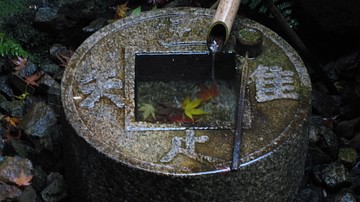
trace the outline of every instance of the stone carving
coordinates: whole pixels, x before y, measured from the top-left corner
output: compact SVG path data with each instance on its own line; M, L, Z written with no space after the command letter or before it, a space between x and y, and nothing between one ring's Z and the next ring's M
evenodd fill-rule
M175 18L170 18L171 26L170 25L169 30L172 34L173 32L173 37L177 39L180 39L184 37L190 33L192 29L191 28L191 20L187 19Z
M92 108L96 102L100 100L101 97L106 97L112 101L119 109L124 107L123 97L118 94L112 93L111 94L110 90L117 90L123 88L123 84L122 80L115 78L116 72L112 71L110 71L103 73L98 73L97 75L87 79L80 82L79 90L83 93L88 95L85 99L80 102L80 107L87 108Z
M250 75L250 79L256 83L256 100L259 102L264 102L273 100L278 99L298 99L299 97L297 92L295 88L293 76L294 76L294 72L289 70L283 70L282 67L274 66L269 67L261 65L259 65L255 71Z
M171 17L170 19L169 17L170 26L166 27L165 33L161 33L161 40L159 40L159 43L165 47L182 46L186 47L193 46L206 46L206 42L203 40L205 39L197 36L202 36L198 33L199 29L197 26L198 22L197 21L193 19L183 18L182 19L176 18ZM166 32L168 36L163 38L163 37Z
M186 136L185 138L181 137L175 137L172 139L172 143L170 151L162 158L161 158L160 162L166 163L171 161L175 158L177 154L183 154L193 159L206 159L211 162L212 157L209 157L201 155L196 153L195 148L195 143L203 143L209 140L208 136L205 136L195 137L195 131L193 130L186 130ZM182 147L182 142L185 142L185 148Z

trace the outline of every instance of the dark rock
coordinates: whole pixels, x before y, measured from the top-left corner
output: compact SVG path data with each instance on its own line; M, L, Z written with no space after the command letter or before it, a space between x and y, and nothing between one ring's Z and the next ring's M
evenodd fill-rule
M342 98L343 104L340 106L339 111L341 116L344 120L348 120L355 119L359 117L360 117L360 108L359 104L360 100L360 95L359 91L360 91L359 75L356 75L356 77L355 81L353 80L348 81L344 84L344 88L342 94Z
M90 24L83 28L83 31L86 32L94 32L100 29L107 24L107 19L105 18L97 18L90 23Z
M68 196L67 191L67 186L65 181L62 175L58 173L50 173L47 178L47 185L45 189L41 192L41 195L44 201L47 202L56 202L60 201Z
M54 75L60 71L61 71L61 69L58 65L54 64L45 64L47 65L43 65L41 68L44 72L50 75Z
M50 105L59 117L62 112L62 109L61 94L60 84L52 78L50 80L49 78L48 87L49 87L47 91L48 97L47 96L49 107Z
M47 92L50 94L52 94L59 95L60 93L60 88L61 88L59 83L55 80L48 74L44 74L42 78L39 80L39 84L42 84L48 87L48 89L50 89L52 90ZM53 93L54 92L56 93Z
M354 97L350 99L350 101L343 105L339 108L339 112L342 118L347 120L356 118L360 116L360 108L359 104L360 102L360 98ZM355 92L353 91L352 91L353 93Z
M64 69L62 69L56 73L53 77L55 80L60 81L61 81L62 77L63 77Z
M357 161L353 167L351 171L353 176L359 176L360 178L360 156L357 160Z
M312 167L312 178L314 182L318 185L322 185L323 183L321 176L322 174L322 170L324 167L324 165L316 165ZM327 163L326 165L328 165Z
M12 98L14 94L12 89L10 87L8 83L8 76L1 76L0 79L0 92L4 94L5 95L10 98L11 96Z
M355 133L359 131L360 127L360 118L356 118L356 119L349 120L347 121L343 121L337 124L336 128L335 129L336 134L339 136L346 137L344 138L351 139L354 135Z
M352 193L347 191L343 191L345 192L342 192L338 194L337 195L335 198L335 202L355 202L357 201Z
M0 110L4 111L7 115L14 117L22 117L24 113L25 103L19 100L9 101L3 96L0 93Z
M320 139L320 134L318 132L318 128L315 126L311 125L309 131L309 142L312 143L317 143Z
M34 21L36 23L48 23L53 21L58 17L58 13L59 9L57 8L52 7L48 6L43 6L45 7L40 7L37 11Z
M24 130L27 135L34 136L43 137L47 135L48 135L51 130L52 127L56 124L57 120L56 115L52 109L47 105L43 102L38 102L40 103L35 103L33 107L26 113L21 122L19 125L20 128Z
M72 2L66 5L56 5L57 3L53 2L54 5L50 6L46 5L38 9L35 17L33 23L34 27L39 30L46 33L52 37L56 39L57 42L63 42L69 44L73 47L77 47L88 35L88 34L82 31L82 28L92 20L96 18L96 13L88 13L82 9L82 4L88 4L82 1L82 3L76 4L76 2ZM98 8L92 8L96 11Z
M61 158L61 154L63 145L63 140L62 125L58 124L53 129L51 136L52 143L51 144L52 147L50 148L46 148L48 149L56 156L54 157Z
M73 4L76 3L76 4L81 2L83 0L60 0L62 1L57 1L57 5L61 6L65 6L69 4Z
M50 55L55 59L59 59L60 55L68 55L68 51L69 51L66 47L60 44L54 44L50 47L49 51Z
M41 198L37 195L36 191L30 186L29 186L27 187L26 187L18 198L18 202L42 202Z
M360 69L359 70L360 64L360 53L359 51L355 51L342 57L335 61L334 65L338 75L346 79L352 79L359 73Z
M47 175L45 171L39 166L38 166L33 169L33 174L34 176L32 180L32 187L38 192L39 192L45 188L46 184L45 185L46 181Z
M61 128L56 125L52 127L51 131L49 131L49 135L42 138L40 143L43 147L45 149L52 152L55 156L59 156L59 154L57 155L55 154L60 152L55 152L55 151L59 151L61 146L61 139L62 137Z
M355 194L360 195L360 175L355 177L354 178L352 183L352 187L351 188Z
M348 167L352 167L356 161L357 157L357 153L355 149L350 147L343 147L339 149L339 151L338 160L344 164L344 165Z
M11 143L10 143L13 148L17 154L17 155L21 157L26 158L33 160L35 159L36 152L35 151L33 147L29 145L25 142L20 140L15 140L17 139L13 140L12 139Z
M20 70L19 69L19 74L18 74L19 76L25 78L23 77L27 77L30 76L34 74L39 70L38 66L30 62L27 62L26 66Z
M22 191L18 188L15 186L8 185L3 183L0 183L0 201L2 201L8 198L9 199L14 199L20 195Z
M50 151L46 149L42 149L40 153L39 152L37 161L38 163L42 168L43 169L48 172L53 171L59 172L63 169L64 165L62 160L57 157L55 153Z
M330 114L338 114L338 109L340 105L340 102L337 96L330 95L324 92L316 90L313 90L312 93L312 106L315 112L319 113L320 114L325 114L329 115Z
M351 140L349 145L353 147L358 150L360 149L360 132L358 132L358 134L357 132Z
M320 198L317 193L310 188L309 187L305 187L307 188L301 189L298 193L298 194L295 199L294 202L319 202L321 201Z
M33 167L31 161L25 158L17 157L18 156L12 157L5 156L3 160L3 161L0 162L0 180L4 182L16 183L16 180L23 175L28 176L32 176L31 174ZM25 184L21 184L23 185L27 185L26 184L26 182L24 182Z
M48 102L49 106L53 107L52 108L58 116L61 116L63 112L62 106L61 97L60 95L49 95L48 98Z
M312 165L318 165L331 163L333 160L331 156L327 153L323 151L318 147L314 145L310 145L309 147L309 151L311 158Z
M335 134L330 128L326 127L320 127L320 130L321 138L319 142L319 147L324 151L330 154L332 154L331 155L333 159L336 159L338 155L339 146L339 142L336 135Z
M337 189L343 187L347 187L351 185L351 176L349 172L345 167L343 164L336 163L332 163L332 164L323 165L317 174L321 174L319 176L324 185L329 189Z

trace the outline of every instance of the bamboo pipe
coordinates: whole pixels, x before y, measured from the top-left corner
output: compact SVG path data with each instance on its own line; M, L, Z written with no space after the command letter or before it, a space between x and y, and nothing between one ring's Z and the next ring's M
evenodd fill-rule
M240 0L220 0L219 4L217 8L216 12L209 29L208 31L207 38L207 43L209 50L213 52L217 52L221 51L224 45L227 41L229 37L232 26L240 5Z

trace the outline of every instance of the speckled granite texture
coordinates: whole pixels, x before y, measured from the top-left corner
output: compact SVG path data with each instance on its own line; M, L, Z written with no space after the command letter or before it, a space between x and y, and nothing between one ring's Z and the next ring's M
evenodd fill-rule
M250 73L247 96L247 121L242 140L241 155L241 168L237 171L230 171L233 140L234 123L217 123L194 127L182 124L162 124L137 121L135 115L136 95L135 55L157 53L163 54L178 53L186 54L207 52L205 41L208 26L214 14L213 10L186 8L178 9L160 10L124 19L110 24L87 39L76 51L64 75L62 83L62 98L68 126L68 139L65 147L66 177L69 181L72 198L77 201L292 201L302 178L307 144L308 118L310 111L310 80L301 59L289 45L272 31L253 21L242 18L237 19L225 51L233 52L236 33L241 27L250 27L258 29L264 34L263 51L261 55L248 61ZM236 72L241 72L243 57L237 55Z

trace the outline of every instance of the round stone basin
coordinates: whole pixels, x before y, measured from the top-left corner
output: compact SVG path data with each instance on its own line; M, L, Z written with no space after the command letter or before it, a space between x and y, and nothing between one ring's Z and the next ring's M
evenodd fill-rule
M211 72L211 55L207 52L206 39L207 31L214 14L214 10L183 8L144 13L114 22L89 37L75 52L64 74L62 85L62 98L69 131L65 149L68 153L65 158L67 178L71 181L72 198L89 201L119 201L124 200L171 201L180 199L184 201L198 200L203 201L231 200L240 201L247 199L254 201L291 201L303 176L306 151L311 84L305 67L298 55L284 40L267 28L246 18L237 18L228 42L216 65L215 77L231 89L229 94L224 94L221 87L218 98L212 100L213 106L219 106L237 102L242 68L246 60L249 70L249 77L246 88L244 116L242 126L243 130L240 152L240 167L235 172L231 170L237 110L236 104L224 108L218 107L214 114L231 109L228 118L215 117L206 121L175 122L141 119L140 107L147 103L156 104L156 97L143 97L148 90L141 89L143 83L160 82L166 86L153 90L165 95L171 86L183 82L203 83L207 81ZM254 58L245 58L235 52L235 38L239 30L245 27L260 30L264 36L262 53ZM178 98L181 103L185 96L179 94ZM180 91L184 87L180 86L174 92Z

